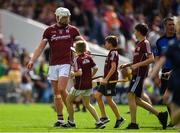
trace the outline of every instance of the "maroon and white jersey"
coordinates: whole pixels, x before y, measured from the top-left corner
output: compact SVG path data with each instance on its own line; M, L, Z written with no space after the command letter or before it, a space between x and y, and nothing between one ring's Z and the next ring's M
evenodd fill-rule
M141 62L147 59L148 55L152 53L151 48L151 46L148 40L146 38L145 40L141 40L143 41L137 43L135 49L135 51L133 59L133 64L135 64L139 62ZM133 71L133 75L139 76L142 77L147 77L148 73L149 65L141 67L138 68Z
M71 25L67 25L67 26L62 28L57 26L57 24L53 24L55 25L50 26L45 30L43 35L43 39L48 41L50 46L50 65L68 64L70 64L72 60L72 53L70 49L71 46L73 46L73 42L75 38L75 37L80 35L79 30L75 27Z
M118 78L118 71L117 73L118 62L119 58L117 49L114 49L110 50L110 51L107 57L106 57L104 69L104 79L109 72L111 68L111 63L114 62L116 63L116 70L112 76L111 76L109 80L117 80Z
M96 65L92 58L89 54L82 54L80 55L76 57L75 56L74 63L74 70L75 72L79 70L80 68L82 71L82 75L77 77L75 77L75 89L82 90L87 89L91 89L92 87L92 68L95 67L96 67Z

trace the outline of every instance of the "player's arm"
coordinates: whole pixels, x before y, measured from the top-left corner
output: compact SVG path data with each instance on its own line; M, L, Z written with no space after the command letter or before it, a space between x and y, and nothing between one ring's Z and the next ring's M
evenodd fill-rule
M155 63L159 61L160 57L159 56L155 56Z
M116 63L114 62L111 63L111 68L106 77L101 81L103 83L101 84L106 84L111 76L113 75L116 70Z
M79 71L71 72L71 76L73 76L78 77L82 75L82 69L77 70Z
M42 40L38 46L35 50L35 51L32 58L31 59L32 62L35 62L39 56L40 56L44 49L46 45L47 41L43 40Z
M127 67L129 67L134 63L126 63L128 64L123 64L119 66L119 69L123 69Z
M43 51L46 45L47 41L45 40L41 40L40 44L38 46L35 50L32 57L27 66L28 69L32 69L34 62L36 61Z
M161 56L161 57L158 62L157 61L155 65L152 70L152 71L148 77L152 79L155 77L160 70L164 64L166 60L166 57L165 56Z
M167 57L163 56L159 59L159 61L155 63L155 65L152 70L151 73L149 73L148 77L144 80L151 83L153 82L153 80L158 73L162 67L166 60L166 58Z
M147 55L147 59L141 62L139 62L130 66L132 68L130 69L134 69L133 70L138 68L141 67L146 66L154 62L154 56L151 52L151 54Z

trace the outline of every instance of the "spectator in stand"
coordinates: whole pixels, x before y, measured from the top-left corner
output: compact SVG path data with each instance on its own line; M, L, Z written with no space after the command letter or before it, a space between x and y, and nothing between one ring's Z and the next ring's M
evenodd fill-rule
M169 17L171 14L172 16L171 12L172 14L172 8L173 0L160 0L159 8L160 14L162 18Z
M21 73L20 68L21 70L21 64L19 62L18 58L14 57L12 61L12 65L10 71L9 69L8 75L10 80L13 84L15 88L19 88L19 86L21 82Z
M138 16L142 18L144 22L144 16L146 16L146 20L149 25L152 23L154 16L158 15L162 18L166 16L173 15L178 15L180 11L179 10L179 1L177 0L158 0L154 1L150 0L145 0L147 1L142 0L136 1L138 0L131 1L133 0L124 0L120 1L116 0L111 1L107 0L106 1L102 0L80 0L52 1L48 1L44 0L38 1L31 0L21 1L7 0L2 2L1 7L7 10L9 10L16 13L28 18L31 18L39 21L48 25L50 25L55 22L55 20L53 16L53 11L59 6L64 6L68 8L72 13L72 18L77 17L76 11L81 12L86 19L87 17L87 23L80 23L84 21L79 21L79 19L75 20L72 19L75 25L78 26L80 25L78 23L84 24L80 27L81 30L81 27L85 28L85 33L83 33L89 37L91 42L97 42L100 44L99 41L103 41L101 40L97 40L100 38L95 35L97 35L96 30L97 18L95 18L94 14L93 14L96 9L98 12L97 16L103 16L104 12L108 11L105 7L111 5L114 9L114 11L121 23L121 28L117 30L121 31L128 41L132 38L131 33L133 32L133 28L136 23L133 22L137 21L137 23L141 22L142 21L135 17ZM103 34L103 30L102 30L100 34ZM108 35L110 34L106 34L104 37ZM79 11L76 9L79 8Z
M82 8L86 16L87 16L89 28L90 30L90 36L91 34L91 30L92 30L94 26L94 22L93 11L96 7L95 5L95 1L91 0L83 0L82 3Z
M7 75L7 66L3 63L3 59L0 55L0 78L6 75Z
M18 57L19 59L20 52L19 48L19 44L16 43L14 36L11 35L10 37L10 41L7 45L7 46L12 52L12 56L14 57Z
M10 66L11 68L12 59L12 55L10 50L4 43L4 38L3 34L0 34L0 56L1 56L3 60L3 64L5 64L9 70Z
M111 6L107 6L107 9L105 13L104 14L105 21L108 27L109 33L111 33L114 29L116 31L117 29L118 31L121 25L121 23L118 18L116 12L115 12L113 7Z
M93 11L94 21L94 39L96 40L95 44L96 43L101 46L104 44L103 28L103 16L99 14L97 9Z
M20 62L23 66L24 62L25 61L26 61L30 59L30 56L28 52L25 48L22 48L22 53L20 55Z
M161 34L160 26L161 22L161 20L160 16L155 16L152 23L151 30L148 35L148 40L150 41L153 51L155 49L156 45L156 41L160 38Z
M48 64L44 61L46 60L42 59L41 60L38 65L37 64L34 70L34 74L38 76L39 78L39 80L36 80L35 83L35 88L38 94L38 98L37 101L40 102L44 102L48 103L52 101L52 98L51 100L53 93L52 95L52 90L51 85L49 80L47 80L48 70L49 69Z
M81 12L81 9L78 7L74 7L73 12L74 14L71 19L72 23L79 27L80 32L84 34L85 32L85 30L89 30L88 27L88 20L84 12ZM82 21L79 21L80 20Z
M33 102L32 95L32 81L30 76L28 72L27 74L27 70L26 65L28 62L29 58L25 58L23 61L21 69L21 75L22 73L21 81L20 85L21 93L24 99L23 98L23 103L27 103L25 104L31 103Z

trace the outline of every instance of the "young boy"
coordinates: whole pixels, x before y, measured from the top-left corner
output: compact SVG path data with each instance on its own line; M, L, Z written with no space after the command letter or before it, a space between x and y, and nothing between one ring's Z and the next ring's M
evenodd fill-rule
M87 109L89 111L96 121L96 128L101 128L99 129L105 128L105 126L103 122L101 121L100 120L95 109L90 103L90 96L92 93L92 78L96 73L98 69L92 58L87 54L85 53L86 51L86 43L83 41L77 41L75 44L75 49L77 53L77 57L76 57L74 62L75 66L74 70L76 70L70 74L75 77L75 83L74 87L76 88L72 88L68 97L67 98L67 107L69 115L68 122L67 124L62 125L63 127L68 128L76 127L74 120L74 115L73 102L76 97L81 95L85 106Z
M128 102L130 110L131 118L131 122L128 126L127 129L139 129L139 127L137 123L136 122L136 115L137 105L149 111L155 115L157 116L163 127L164 130L165 128L166 130L168 113L166 112L163 113L158 111L154 108L149 103L145 102L142 98L143 86L144 78L147 77L148 71L148 65L154 61L154 57L151 51L151 47L149 42L146 38L146 36L148 32L148 26L145 24L137 24L135 27L135 35L138 41L138 42L136 45L135 51L133 59L133 63L125 64L121 65L120 68L121 69L126 69L126 67L130 67L132 70L133 75L128 92Z
M118 78L118 74L117 70L118 64L118 52L116 47L118 42L116 37L114 36L107 36L105 40L105 46L107 50L110 50L107 58L106 59L104 69L104 76L101 82L101 85L97 88L97 92L95 93L95 97L97 101L101 112L101 116L103 116L99 119L105 123L109 122L110 120L107 115L105 111L105 107L102 98L103 94L106 98L107 102L112 110L116 117L116 122L114 128L117 128L126 120L121 117L116 104L111 97L116 95L116 83L110 84L109 85L108 81L113 80L117 80Z

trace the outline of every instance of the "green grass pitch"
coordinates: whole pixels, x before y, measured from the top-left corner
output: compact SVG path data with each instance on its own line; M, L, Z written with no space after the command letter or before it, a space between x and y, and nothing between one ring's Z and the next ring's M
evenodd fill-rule
M125 129L128 124L130 121L130 115L125 113L129 110L127 105L119 105L119 109L121 114L126 120L126 122L120 128L116 129L113 128L113 127L115 123L115 117L108 106L106 106L106 110L111 120L110 122L106 124L106 128L104 129L94 129L95 127L95 122L90 113L86 112L87 113L79 112L75 113L75 120L77 127L76 129L53 128L53 124L56 120L56 114L52 108L47 104L33 104L29 105L17 104L0 104L0 132L177 132L177 130L173 129L162 130L162 128L159 122L155 116L144 110L138 107L137 116L138 114L137 121L139 123L140 129L138 130L127 130ZM163 106L156 106L157 110L165 111L167 107ZM64 108L64 115L67 120L67 112ZM95 106L98 112L99 114L99 110L97 106Z

